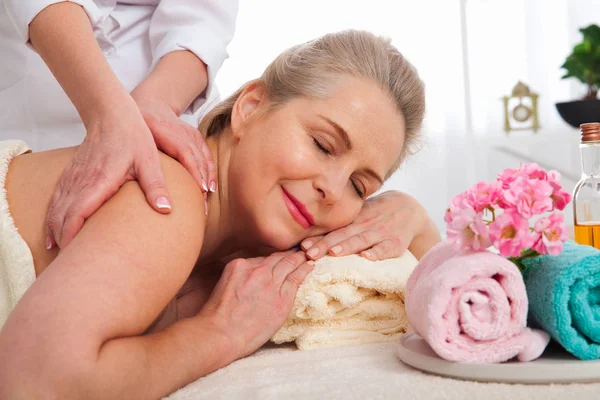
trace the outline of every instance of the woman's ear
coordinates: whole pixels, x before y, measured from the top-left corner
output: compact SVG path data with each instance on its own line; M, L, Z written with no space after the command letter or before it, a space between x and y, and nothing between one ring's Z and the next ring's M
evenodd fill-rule
M233 136L238 140L241 138L243 127L251 118L257 115L265 108L267 101L267 95L266 90L261 81L257 80L251 82L245 87L233 106L231 118L231 128Z

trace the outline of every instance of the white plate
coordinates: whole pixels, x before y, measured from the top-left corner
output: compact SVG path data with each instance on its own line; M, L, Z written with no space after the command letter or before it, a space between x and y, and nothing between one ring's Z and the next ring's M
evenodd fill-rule
M413 332L404 335L399 339L397 354L402 361L415 368L430 373L461 379L488 382L523 383L533 384L552 383L600 382L600 360L585 361L578 359L553 342L538 359L530 362L509 361L501 364L479 364L451 362L441 358L434 352L424 339Z

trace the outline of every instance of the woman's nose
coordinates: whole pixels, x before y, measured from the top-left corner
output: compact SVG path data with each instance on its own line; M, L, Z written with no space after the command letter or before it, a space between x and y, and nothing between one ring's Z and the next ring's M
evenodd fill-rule
M323 175L314 181L314 186L318 191L322 200L329 204L336 204L342 198L346 183L348 178L341 176L344 174L338 173L336 174L332 174L328 176Z

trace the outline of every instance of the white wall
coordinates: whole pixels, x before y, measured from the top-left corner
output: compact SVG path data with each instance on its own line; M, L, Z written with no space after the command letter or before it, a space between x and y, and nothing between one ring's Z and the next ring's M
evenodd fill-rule
M569 36L568 41L570 47L581 41L582 36L578 30L583 27L593 24L600 25L600 0L569 0L567 15ZM571 97L580 97L584 95L586 91L584 85L574 82L571 86ZM571 48L569 48L570 53Z
M574 132L558 116L553 103L570 100L584 92L583 86L571 81L561 80L562 72L559 68L574 44L580 40L578 28L593 22L600 24L600 0L370 0L315 0L293 1L267 0L241 0L235 39L228 48L230 54L216 80L221 92L225 97L245 82L258 77L269 62L282 50L292 45L312 39L327 32L349 28L366 29L392 38L393 42L418 69L426 84L427 112L424 130L424 149L409 161L385 184L384 189L402 190L415 196L428 210L441 230L445 230L443 215L451 198L477 181L482 176L478 170L485 152L478 148L474 138L499 138L504 137L502 96L509 94L517 80L523 80L540 94L540 122L546 131ZM467 37L462 39L461 9L464 5ZM468 52L467 64L463 63L464 43Z

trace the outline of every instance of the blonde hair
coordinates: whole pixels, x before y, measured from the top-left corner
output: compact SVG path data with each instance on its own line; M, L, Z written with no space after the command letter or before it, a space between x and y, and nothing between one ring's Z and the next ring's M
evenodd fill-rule
M392 44L390 40L365 31L349 30L327 34L315 40L289 48L278 56L266 69L259 80L264 86L272 106L277 106L298 97L323 98L327 96L333 83L342 75L370 79L378 84L388 93L405 120L405 138L400 157L388 175L397 169L406 156L417 151L417 144L425 110L424 85L416 70ZM211 110L200 122L199 129L207 137L221 132L230 126L233 106L244 89L246 84Z

